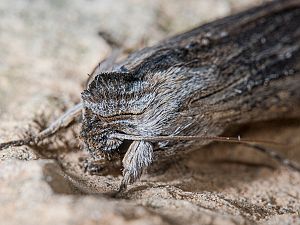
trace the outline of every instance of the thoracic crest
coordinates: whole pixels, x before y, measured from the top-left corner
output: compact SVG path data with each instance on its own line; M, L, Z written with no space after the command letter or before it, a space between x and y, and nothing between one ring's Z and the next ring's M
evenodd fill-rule
M150 89L151 89L146 81L144 81L140 78L135 77L133 74L127 73L119 73L114 72L110 73L105 73L97 75L94 80L89 86L87 90L82 93L82 97L84 105L84 107L89 109L100 116L105 117L110 117L122 115L132 115L141 114L150 103L154 96Z

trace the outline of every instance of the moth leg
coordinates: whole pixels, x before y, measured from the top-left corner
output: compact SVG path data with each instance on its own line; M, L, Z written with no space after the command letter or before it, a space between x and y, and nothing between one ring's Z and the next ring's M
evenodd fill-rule
M106 163L101 160L95 160L91 158L87 158L82 162L82 166L84 170L84 172L93 175L105 175L106 172L107 174L107 170Z
M120 175L120 173L122 165L120 157L115 157L108 159L105 157L97 159L95 159L91 157L84 159L81 165L83 168L85 173L88 173L92 175L102 175L100 176L109 175Z
M7 149L5 148L27 145L34 145L38 143L42 140L53 135L59 131L60 130L69 126L77 117L81 115L82 109L83 107L81 102L70 109L60 117L47 128L35 136L30 137L18 140L16 140L4 143L0 143L0 150Z
M121 182L120 189L120 191L126 189L127 185L132 183L139 179L142 173L143 169L150 165L152 163L153 159L153 147L151 143L150 142L140 141L133 141L125 155L122 161L123 167L124 167L123 174L123 178Z
M35 141L36 143L43 139L44 139L51 136L56 133L60 130L69 126L77 117L81 115L83 107L82 103L79 103L70 109L66 112L60 117L55 121L47 128L41 132L36 136Z

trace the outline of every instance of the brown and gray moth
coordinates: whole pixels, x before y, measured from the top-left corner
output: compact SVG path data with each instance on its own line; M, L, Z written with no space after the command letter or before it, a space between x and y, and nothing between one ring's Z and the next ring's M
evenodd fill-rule
M82 93L82 102L69 111L37 136L1 144L0 149L12 146L33 145L55 133L60 129L67 126L78 116L82 116L82 126L81 135L85 148L90 154L91 158L85 169L90 171L97 170L97 165L93 162L119 155L123 158L123 177L121 188L137 180L141 175L143 170L154 161L195 149L211 141L232 141L244 143L263 151L268 152L266 148L246 140L218 137L229 125L277 118L300 117L300 0L279 0L209 23L161 42L155 46L146 48L131 54L124 60L113 65L113 70L95 69L89 80L87 87ZM277 154L271 152L274 157L281 159ZM286 164L293 165L282 159Z

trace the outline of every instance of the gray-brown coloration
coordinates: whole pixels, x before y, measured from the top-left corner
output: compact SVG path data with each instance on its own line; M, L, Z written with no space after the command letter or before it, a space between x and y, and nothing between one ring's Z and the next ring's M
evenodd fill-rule
M136 141L132 143L120 138L123 134L148 137L181 135L185 136L192 135L215 136L220 134L229 124L285 117L294 117L300 115L300 62L300 2L295 0L274 1L267 5L252 9L242 13L213 22L167 40L151 48L146 48L131 55L125 60L114 67L115 71L98 74L82 95L84 109L82 131L82 136L88 150L95 160L114 154L125 155L123 160L124 172L123 185L135 181L140 175L143 168L149 165L152 160L152 151L154 151L154 160L197 148L199 148L199 141L165 141L155 142L151 144L143 141Z
M229 124L276 118L299 116L299 104L300 100L299 85L299 60L300 30L298 26L300 19L299 1L279 1L232 16L203 26L165 41L153 47L139 51L131 55L124 61L115 65L113 72L100 72L96 69L92 75L95 79L89 84L87 89L82 94L84 108L82 134L87 150L91 153L92 161L101 161L105 159L117 159L123 157L124 175L122 187L138 179L142 172L153 160L199 148L199 141L162 141L150 143L142 140L136 141L130 141L120 138L123 134L149 137L164 136L187 135L214 136L219 135ZM62 117L66 123L59 122L46 131L52 135L58 129L69 125L80 109L79 104L70 117ZM30 139L20 142L10 143L10 146L24 144L36 143L40 138ZM86 167L93 172L99 169L92 163ZM0 148L8 146L3 144Z

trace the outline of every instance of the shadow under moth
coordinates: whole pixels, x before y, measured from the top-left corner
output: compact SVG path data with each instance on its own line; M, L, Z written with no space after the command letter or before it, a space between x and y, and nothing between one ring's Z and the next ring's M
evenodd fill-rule
M98 170L95 162L104 159L111 160L114 155L122 156L123 176L121 190L141 176L143 170L154 161L196 149L212 141L236 142L245 144L270 155L282 163L299 170L293 163L281 157L272 150L262 146L272 142L256 141L219 136L228 125L280 118L299 118L300 114L300 0L278 0L234 15L217 20L163 41L152 47L145 48L131 54L122 62L114 62L111 70L97 67L90 76L86 89L81 94L82 101L63 115L48 128L37 135L23 139L0 144L0 149L24 145L36 145L42 140L53 135L59 130L66 127L77 118L81 117L81 137L84 143L84 147L89 153L91 157L86 166L89 171Z

